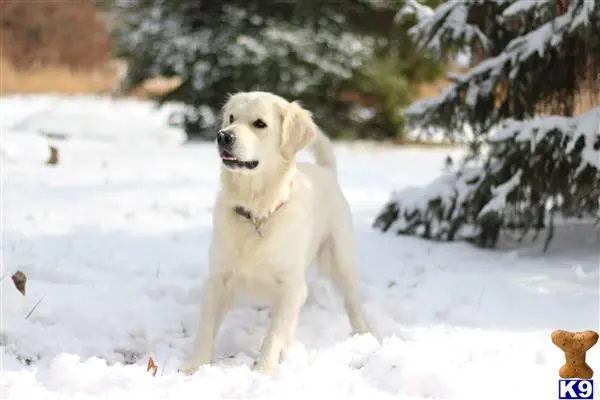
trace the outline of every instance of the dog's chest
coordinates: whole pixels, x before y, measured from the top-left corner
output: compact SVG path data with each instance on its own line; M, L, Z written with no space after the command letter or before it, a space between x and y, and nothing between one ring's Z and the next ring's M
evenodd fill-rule
M228 282L238 294L245 295L256 300L270 302L280 292L287 274L296 267L297 262L301 257L289 248L290 237L287 237L292 231L280 227L276 220L268 221L260 227L260 232L258 232L252 222L239 217L231 221L230 228L222 235L218 235L214 240L222 242L216 244L217 252L217 263L226 276Z
M235 215L231 220L229 231L223 239L227 241L227 245L231 258L235 258L239 262L253 263L268 257L268 253L274 251L270 245L273 241L273 225L272 221L256 222L238 215Z
M269 274L252 274L245 271L240 271L238 270L231 274L230 278L228 283L231 285L237 298L244 298L261 303L271 303L280 295L283 285L275 277Z
M272 262L268 255L260 256L254 253L253 257L241 257L231 264L228 275L228 284L232 286L237 295L242 295L261 302L271 302L281 291L282 283L282 279L285 274L279 269L277 264Z

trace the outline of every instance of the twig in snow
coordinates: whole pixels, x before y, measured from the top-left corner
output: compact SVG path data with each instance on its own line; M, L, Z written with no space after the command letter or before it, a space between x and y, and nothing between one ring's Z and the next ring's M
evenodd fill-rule
M58 132L52 132L40 130L41 131L38 131L39 134L46 137L50 139L61 140L67 140L69 137L69 135L64 133Z
M479 312L482 300L485 290L485 288L482 288L477 305L477 311Z
M554 222L554 216L555 212L554 208L550 210L550 215L548 233L545 241L543 249L543 254L544 252L545 254L548 249L550 243L554 235L554 227L555 229Z
M42 296L36 303L29 312L26 316L25 319L28 319L32 314L41 302L43 300L44 296Z

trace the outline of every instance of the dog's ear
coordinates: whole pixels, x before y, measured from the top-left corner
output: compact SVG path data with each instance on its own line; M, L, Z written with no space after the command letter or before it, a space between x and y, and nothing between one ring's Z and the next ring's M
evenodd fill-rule
M290 160L295 154L306 146L312 141L316 134L318 129L314 121L310 112L302 107L296 102L292 102L283 110L282 115L283 122L282 127L282 135L280 149L281 154L286 160Z

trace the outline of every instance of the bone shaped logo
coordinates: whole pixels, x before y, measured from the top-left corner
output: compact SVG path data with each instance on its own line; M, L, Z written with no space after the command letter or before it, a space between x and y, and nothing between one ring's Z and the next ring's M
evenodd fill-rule
M552 342L564 352L566 361L559 371L559 376L564 379L591 379L593 376L593 370L586 362L586 352L597 343L599 337L598 333L590 330L579 332L570 332L562 330L554 330L551 335Z

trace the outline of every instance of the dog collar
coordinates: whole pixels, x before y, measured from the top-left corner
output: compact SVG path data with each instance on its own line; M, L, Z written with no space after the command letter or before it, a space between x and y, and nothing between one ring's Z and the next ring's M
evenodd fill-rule
M240 206L235 206L233 209L235 213L245 218L251 222L254 226L257 233L260 237L264 237L261 230L261 226L268 218L274 214L281 208L286 204L283 202L278 205L276 209L267 216L262 218L259 218L253 215L251 211L244 208Z
M260 237L264 237L261 230L261 225L270 217L283 207L287 202L281 202L271 213L266 216L261 218L254 216L251 211L241 206L236 206L232 209L235 213L245 218L253 224L257 233ZM290 184L290 192L291 188L292 184Z

